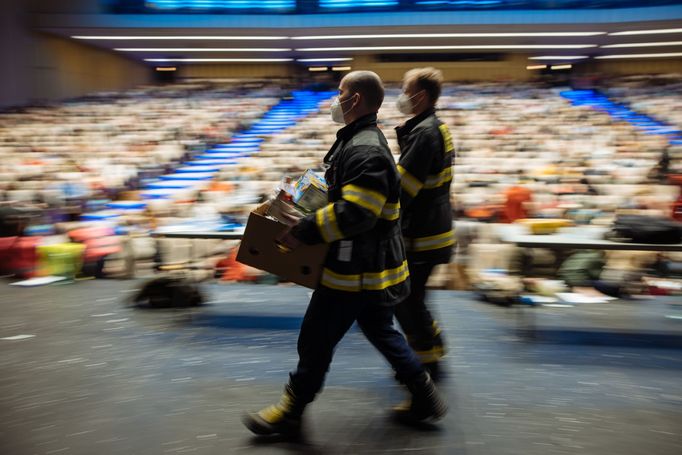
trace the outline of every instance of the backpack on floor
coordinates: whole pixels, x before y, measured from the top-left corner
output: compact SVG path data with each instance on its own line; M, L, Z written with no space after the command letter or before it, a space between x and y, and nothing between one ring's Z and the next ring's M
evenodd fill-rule
M197 285L194 284L183 278L165 276L152 279L146 283L134 297L134 304L139 307L158 308L173 308L192 307L201 305L204 299Z

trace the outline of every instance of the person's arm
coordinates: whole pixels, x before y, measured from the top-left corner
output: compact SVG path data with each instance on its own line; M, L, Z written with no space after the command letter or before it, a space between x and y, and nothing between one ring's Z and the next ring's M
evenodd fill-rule
M291 236L300 241L307 244L329 243L342 239L355 236L372 229L385 206L388 193L388 172L390 164L381 156L358 150L353 152L343 172L344 178L340 183L342 195L341 199L318 210L313 214L304 218L291 229Z
M427 178L433 160L435 139L430 136L426 131L421 132L413 132L403 146L398 164L398 170L401 176L401 194L400 201L402 210L405 210L422 189Z

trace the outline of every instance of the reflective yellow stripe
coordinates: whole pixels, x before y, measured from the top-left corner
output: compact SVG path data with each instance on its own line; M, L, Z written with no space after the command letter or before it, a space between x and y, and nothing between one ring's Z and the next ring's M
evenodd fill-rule
M432 327L434 331L434 336L436 336L440 334L441 332L441 330L436 321L434 320L432 324Z
M361 282L359 274L350 275L338 274L327 268L323 268L321 280L321 284L329 288L337 290L353 292L359 292L361 288Z
M325 207L317 210L315 214L316 223L321 234L325 242L330 243L343 237L337 223L333 204L329 204Z
M416 251L416 252L433 250L447 247L452 245L455 243L454 230L451 230L444 233L436 235L418 238L406 239L406 243L410 251Z
M451 134L449 130L445 124L440 124L439 129L444 141L444 154L452 153L454 150L454 146Z
M342 189L342 198L347 201L354 203L372 212L375 216L379 216L387 198L379 192L357 186L357 185L350 184L344 186Z
M258 412L258 414L262 419L271 424L276 423L282 419L285 413L290 411L293 405L293 400L289 393L285 392L280 399L279 403L275 405L272 405Z
M375 273L367 273L363 274L362 283L362 288L366 290L382 290L405 281L409 275L407 261L405 261L399 266L392 269L387 269L381 272Z
M321 284L329 288L342 291L357 292L364 290L379 291L403 282L410 276L406 260L401 265L395 268L385 270L381 272L365 273L361 275L357 274L351 274L349 275L336 273L325 267L322 273Z
M400 165L397 166L399 172L401 176L401 186L410 196L415 197L424 184L418 180L418 179L408 172L405 168Z
M428 176L425 182L424 187L426 189L431 189L439 187L445 183L449 183L452 179L452 168L453 167L449 166L437 175L432 175Z
M415 352L419 358L422 363L427 363L436 362L443 358L445 353L442 346L437 346L428 350L422 351L415 350Z
M385 219L390 221L397 220L400 214L400 203L399 202L395 203L386 203L383 208L379 216L380 218Z
M281 420L284 415L284 410L276 405L272 405L258 412L258 416L270 424L275 423Z

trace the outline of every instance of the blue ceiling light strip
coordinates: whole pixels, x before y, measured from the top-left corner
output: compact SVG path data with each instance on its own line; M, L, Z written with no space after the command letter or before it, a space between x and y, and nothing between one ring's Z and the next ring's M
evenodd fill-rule
M613 118L627 122L646 134L666 135L670 144L678 145L682 145L682 132L678 128L666 123L659 121L652 117L635 111L623 104L617 103L611 100L605 95L597 91L591 90L571 90L561 92L560 95L568 100L575 106L587 106L606 113Z
M333 9L365 8L380 7L396 7L400 4L398 0L347 0L320 0L319 5L320 8Z
M421 6L446 6L464 8L469 7L486 6L503 6L504 2L501 0L417 0L414 5Z
M296 5L295 0L262 0L258 1L250 0L147 0L144 5L149 8L161 10L181 10L185 9L190 10L293 10Z
M299 13L308 14L350 11L354 12L383 10L396 11L420 11L424 9L434 11L526 10L545 10L612 9L666 6L679 6L679 2L674 0L577 0L558 2L554 0L388 0L265 0L258 1L250 0L108 0L119 9L124 12L141 11L166 13L175 11L190 12L205 12L228 13L232 12L263 13Z
M249 128L233 135L229 143L215 145L198 155L183 163L170 174L164 175L147 183L140 195L146 199L162 199L171 198L176 192L191 188L210 179L224 167L239 164L240 160L258 152L265 136L275 135L293 126L301 119L313 113L319 112L319 107L321 103L336 95L335 91L316 92L310 91L294 91L287 97L274 106Z

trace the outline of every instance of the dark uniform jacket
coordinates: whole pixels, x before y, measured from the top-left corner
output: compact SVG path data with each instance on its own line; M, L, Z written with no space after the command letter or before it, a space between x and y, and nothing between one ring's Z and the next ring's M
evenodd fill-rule
M400 177L384 136L377 126L376 114L369 114L344 127L337 132L337 139L323 160L327 168L325 176L328 186L328 205L300 221L291 231L294 237L307 244L313 244L325 242L330 244L318 289L340 294L348 298L360 298L386 305L397 304L409 294L409 275L399 221L400 207Z
M452 228L452 209L450 201L450 188L453 176L452 169L454 150L453 141L447 126L440 121L435 114L435 110L431 109L409 120L403 126L395 128L401 152L398 167L401 177L401 224L408 256L410 262L447 263L450 259L452 246L455 242L454 232Z

